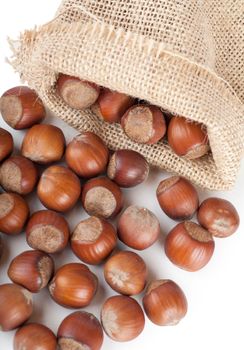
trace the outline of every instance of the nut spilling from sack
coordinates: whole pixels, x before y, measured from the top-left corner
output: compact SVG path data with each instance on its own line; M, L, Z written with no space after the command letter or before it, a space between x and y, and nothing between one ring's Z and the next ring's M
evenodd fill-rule
M81 80L77 78L62 74L58 77L56 88L59 95L64 101L68 105L72 108L82 110L89 107L96 115L104 121L110 123L120 123L125 133L132 141L142 144L156 144L166 136L169 144L172 149L177 155L190 159L197 159L207 154L210 148L206 129L203 125L189 120L183 117L170 116L167 122L163 111L159 107L153 106L144 102L141 102L134 98L121 93L97 86L96 84Z

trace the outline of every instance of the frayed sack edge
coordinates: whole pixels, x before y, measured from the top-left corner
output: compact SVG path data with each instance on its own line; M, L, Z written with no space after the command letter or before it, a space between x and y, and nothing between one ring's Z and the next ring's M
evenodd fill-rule
M226 190L232 188L236 180L244 147L244 107L228 83L209 70L184 58L165 51L164 45L136 34L125 32L122 28L116 29L112 26L97 22L86 22L66 23L60 22L56 19L48 24L23 33L18 41L9 40L14 54L10 61L11 65L19 72L22 80L27 82L32 88L36 89L46 105L59 117L80 131L89 130L96 132L105 140L110 148L114 150L121 148L121 144L126 145L124 148L136 149L147 158L151 164L165 170L184 176L200 186L212 190ZM162 142L156 145L143 145L137 144L128 139L118 124L111 125L101 122L90 110L78 111L69 108L57 95L54 88L58 73L63 73L77 76L83 79L92 81L98 84L142 99L159 106L175 115L182 115L193 120L203 123L208 126L209 139L213 155L207 155L199 160L191 161L176 156L168 146L166 142ZM216 120L207 120L201 110L201 105L195 107L196 113L188 115L184 111L184 104L179 103L183 98L175 95L172 102L172 98L166 101L162 96L154 95L147 89L137 92L135 88L126 84L121 76L120 82L106 79L106 71L102 78L97 79L97 75L89 72L89 68L76 62L68 67L65 58L59 65L55 57L61 49L58 40L54 40L58 34L74 37L74 44L81 37L86 41L82 43L84 51L89 45L93 45L102 41L105 47L105 51L110 55L116 54L118 48L130 52L137 52L138 56L142 58L149 57L160 62L162 72L165 66L180 67L179 71L183 70L192 75L194 81L204 81L213 92L217 91L222 98L219 113L227 108L235 122L235 118L241 122L231 125L231 117L227 127L235 136L228 139L228 131L223 140L227 139L227 143L223 142L222 156L215 157L215 147L219 147L219 138L216 144L216 138L222 135L216 135L215 130L221 130ZM169 95L174 94L168 80L168 88L162 95ZM45 52L53 39L52 52ZM190 87L184 86L186 92ZM48 62L46 55L51 57ZM201 101L194 100L196 104ZM233 126L237 129L233 132ZM235 144L236 139L239 143Z

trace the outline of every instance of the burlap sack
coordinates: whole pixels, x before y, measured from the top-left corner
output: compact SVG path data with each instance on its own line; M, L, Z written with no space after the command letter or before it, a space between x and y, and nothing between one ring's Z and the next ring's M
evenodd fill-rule
M244 0L80 0L63 0L56 17L52 22L32 31L25 32L18 42L12 43L14 54L12 64L30 86L36 89L49 108L59 117L77 129L95 131L103 138L111 149L130 148L140 152L154 165L182 175L203 187L211 189L230 189L235 182L244 148L244 107L242 103L244 97L243 66L244 48ZM101 122L88 110L81 112L69 108L55 93L55 82L59 72L69 74L148 101L176 115L181 115L207 125L212 154L199 160L191 161L177 157L169 148L166 141L153 146L138 145L129 140L122 131L120 125L111 125Z

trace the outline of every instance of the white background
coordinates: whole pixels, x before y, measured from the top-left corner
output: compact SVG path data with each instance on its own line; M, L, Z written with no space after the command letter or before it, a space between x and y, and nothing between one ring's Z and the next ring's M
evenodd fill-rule
M164 235L173 227L174 222L166 217L160 209L155 196L155 190L160 180L167 176L167 174L153 170L146 184L141 185L135 189L125 191L126 204L137 204L148 207L157 215L160 220L162 231L161 239L152 247L141 253L149 268L149 280L156 278L169 278L175 280L184 290L189 302L189 310L187 316L178 326L163 328L154 325L147 320L144 332L134 341L127 343L115 343L105 336L103 349L110 350L137 350L162 349L173 350L184 349L191 350L222 349L244 350L243 327L244 301L243 270L244 266L244 234L243 230L244 210L244 163L236 186L232 192L224 193L200 193L201 199L211 195L216 195L231 200L238 210L240 214L242 222L238 232L228 239L216 239L216 246L215 253L210 263L202 271L191 273L181 270L171 264L166 257L163 248ZM27 0L7 0L0 2L0 95L7 89L20 84L18 76L5 61L5 57L10 55L7 43L7 36L16 38L19 32L52 19L60 0L43 0L39 1ZM35 307L31 321L40 322L46 325L56 332L60 323L65 316L73 312L55 304L50 298L46 289L38 295L34 295ZM9 282L6 272L9 263L14 256L29 248L26 243L24 234L16 237L4 237L5 251L3 258L0 264L0 284ZM90 268L98 274L101 286L91 306L85 309L99 317L101 304L107 296L114 294L112 290L105 285L101 267ZM80 205L78 205L68 216L72 228L82 219L87 217ZM0 333L0 350L11 350L14 332ZM66 251L56 257L56 267L72 261L78 261L68 248ZM62 127L68 141L77 133L73 130L53 117L47 121ZM41 208L40 202L33 196L28 198L33 210ZM13 132L17 150L20 145L23 136L23 132ZM0 118L0 126L9 129L4 122ZM141 296L136 299L140 300Z

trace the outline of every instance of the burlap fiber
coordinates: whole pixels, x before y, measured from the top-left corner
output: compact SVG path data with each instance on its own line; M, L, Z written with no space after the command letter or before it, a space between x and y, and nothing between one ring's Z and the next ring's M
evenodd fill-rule
M63 0L54 20L34 30L23 33L17 42L12 42L14 56L11 63L20 74L22 79L37 91L46 104L55 114L78 130L90 130L99 134L111 149L129 148L141 152L152 165L177 173L207 189L230 189L235 183L244 149L244 62L244 0L79 0ZM120 92L126 93L159 106L176 115L181 115L207 125L212 154L198 160L192 161L177 157L170 149L165 141L152 146L135 144L126 137L119 124L111 125L102 122L88 110L82 112L71 109L55 93L55 83L59 72L79 77Z

